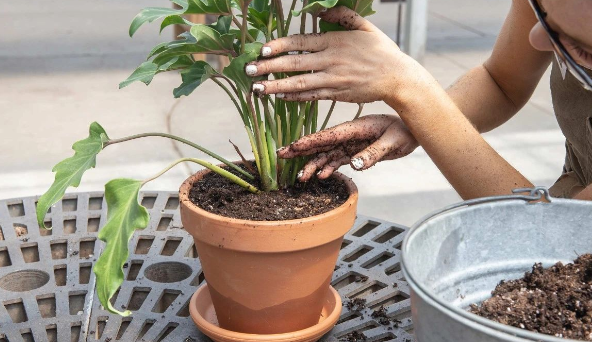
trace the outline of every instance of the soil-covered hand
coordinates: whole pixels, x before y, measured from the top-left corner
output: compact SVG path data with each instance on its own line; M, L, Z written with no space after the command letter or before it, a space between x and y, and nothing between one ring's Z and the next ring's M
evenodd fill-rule
M278 150L278 157L285 159L301 156L317 155L305 165L298 175L299 181L308 181L318 169L317 177L321 179L327 178L342 165L349 164L356 170L365 170L380 161L396 159L410 154L418 145L417 141L405 126L401 119L395 115L368 115L304 137L285 147Z
M383 100L388 93L393 91L393 81L401 76L402 62L409 59L389 37L368 21L353 11L345 7L336 7L321 13L320 18L328 22L337 23L349 30L316 34L293 35L266 43L261 50L261 56L267 58L246 65L246 73L250 76L258 76L273 73L286 72L315 71L278 80L256 82L253 86L254 92L260 94L277 94L281 98L291 101L330 100L357 103L366 103ZM290 52L313 52L305 54L284 54Z

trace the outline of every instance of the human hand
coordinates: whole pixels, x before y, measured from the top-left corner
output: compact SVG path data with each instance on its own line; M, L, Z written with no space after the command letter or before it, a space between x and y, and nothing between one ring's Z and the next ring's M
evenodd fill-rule
M418 145L417 141L405 126L401 119L395 115L367 115L355 120L343 123L328 129L303 137L289 145L278 150L278 157L285 159L301 156L318 155L309 161L298 174L298 180L307 182L318 169L317 177L321 179L327 178L342 165L349 164L356 170L364 170L374 165L379 161L396 159L410 154Z
M315 71L282 79L257 82L253 85L253 92L260 94L272 94L289 101L306 101L327 99L337 101L357 103L365 103L384 100L388 93L397 87L393 82L402 77L403 66L411 58L404 54L392 40L375 26L355 12L345 7L336 7L321 13L319 17L328 22L337 23L351 31L343 31L289 36L266 43L261 50L261 57L273 57L250 63L246 66L246 73L250 76L259 76L272 73L306 71ZM313 53L305 54L274 56L293 51L305 51Z

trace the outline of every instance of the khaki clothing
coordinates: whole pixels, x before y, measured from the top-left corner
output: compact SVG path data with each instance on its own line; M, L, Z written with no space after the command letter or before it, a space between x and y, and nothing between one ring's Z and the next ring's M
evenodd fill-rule
M592 92L585 90L569 71L562 71L558 63L554 59L550 81L554 110L561 130L566 138L566 157L562 175L550 189L551 196L569 198L574 196L586 187L592 183ZM588 74L592 75L592 71L587 70Z

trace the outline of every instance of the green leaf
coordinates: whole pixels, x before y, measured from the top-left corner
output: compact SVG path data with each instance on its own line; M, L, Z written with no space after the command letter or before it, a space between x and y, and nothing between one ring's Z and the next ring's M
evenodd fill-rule
M360 15L364 17L370 15L374 14L376 12L372 8L372 4L373 0L339 0L336 6L344 6L349 8L355 11Z
M148 86L152 80L154 76L157 72L159 67L158 65L150 61L146 61L141 64L128 78L119 84L119 90L129 85L134 82L139 81L143 82Z
M123 312L116 310L111 304L110 300L124 280L123 266L129 255L128 244L133 234L136 229L143 229L148 225L149 219L148 211L138 201L138 193L144 182L131 179L113 179L105 185L105 197L108 209L107 221L104 227L99 231L98 238L106 243L105 248L94 267L94 272L96 276L96 288L101 305L111 312L126 316L132 313L127 310Z
M261 40L265 40L265 34L261 31L255 28L251 28L247 30L251 36L252 37L257 41ZM233 34L238 41L237 44L241 44L240 43L241 35L241 30L234 28L229 29L229 33ZM240 50L240 45L239 45L239 49L237 50Z
M249 7L254 9L258 11L258 12L269 11L270 9L270 1L268 0L253 0L249 5Z
M254 80L252 77L247 76L244 70L246 64L257 59L259 55L262 43L254 42L256 43L251 43L245 44L245 53L244 53L238 57L234 58L228 66L223 69L223 74L235 82L238 88L245 93L250 92L252 84Z
M180 25L193 25L193 23L180 15L168 15L162 22L160 28L160 30L161 34L163 30L168 26L177 24Z
M44 218L49 208L63 197L68 186L78 187L85 171L96 166L96 155L103 149L103 144L109 140L106 132L97 122L93 122L90 126L89 131L89 136L85 139L75 142L72 147L75 152L74 156L66 159L55 165L52 171L56 173L54 181L48 190L39 198L36 210L37 220L40 227L45 227L44 222Z
M148 60L149 59L155 55L165 50L167 46L168 43L169 45L169 42L162 42L157 45L151 50L146 59Z
M185 70L181 73L182 80L182 84L178 87L174 89L173 93L175 98L178 98L183 95L187 96L193 92L196 88L217 72L205 61L197 61L189 68Z
M184 13L183 9L165 8L149 7L142 10L133 20L131 24L129 30L129 34L131 38L139 28L146 22L150 23L157 19L171 15L176 15Z
M347 29L337 23L332 23L322 20L319 21L319 26L320 32L342 31L346 31Z
M331 8L337 5L338 1L339 0L318 0L320 1L309 2L307 6L303 7L300 11L295 10L291 12L294 16L298 16L302 13L317 13L321 11L322 9Z
M203 50L200 52L219 54L223 54L234 53L233 43L235 38L233 34L222 34L211 27L210 26L198 24L191 27L190 34L197 39L196 46Z
M181 23L179 18L174 18L168 19L169 16L178 16L182 14L211 14L230 15L232 14L231 7L229 0L176 0L172 2L182 7L183 9L155 7L149 7L142 10L133 20L130 26L129 31L130 37L134 35L137 30L145 23L149 23L164 17L168 23L163 27L161 24L161 29L171 24L170 22Z
M216 22L212 24L208 25L210 27L215 30L221 34L225 34L229 33L231 24L232 22L232 16L219 16Z
M184 13L187 14L208 14L231 15L232 13L231 6L229 0L187 0L188 7L182 6L186 9Z
M247 21L255 28L264 32L268 31L269 10L259 11L254 8L249 7L248 12ZM275 31L277 24L275 18L273 18L272 23L271 31Z

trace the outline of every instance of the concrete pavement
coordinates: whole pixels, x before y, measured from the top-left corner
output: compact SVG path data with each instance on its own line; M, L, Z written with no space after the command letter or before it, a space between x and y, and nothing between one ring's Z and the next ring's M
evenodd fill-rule
M228 158L236 159L229 138L244 151L251 151L231 102L209 81L190 96L176 101L171 90L181 82L177 74L159 74L149 87L136 84L122 90L117 89L118 83L129 75L154 45L173 36L169 30L158 36L157 25L142 27L133 40L127 36L128 23L141 8L149 6L166 6L168 2L161 0L139 0L132 2L109 0L99 2L66 0L37 0L25 2L0 2L0 173L0 199L41 194L53 180L52 165L72 154L71 144L87 135L88 125L95 120L103 125L112 138L147 131L170 131L202 144ZM510 5L511 0L431 0L430 5L427 55L424 64L444 86L448 86L463 73L486 60ZM409 225L428 212L460 200L423 150L418 150L402 160L383 163L365 172L355 172L345 167L343 171L354 178L360 189L360 213ZM564 150L563 139L553 115L547 75L543 80L531 100L517 116L501 128L486 135L486 139L519 170L536 184L550 185L561 171ZM105 182L114 177L146 178L160 170L179 155L170 142L158 137L109 147L98 157L98 168L87 173L79 190L101 190ZM394 38L396 4L376 4L377 13L369 19ZM187 168L177 167L161 179L149 185L148 189L174 190L188 174ZM355 106L340 103L331 123L350 119L355 113ZM366 105L364 113L392 113L391 109L380 103ZM199 156L193 150L180 146L181 154ZM329 108L325 102L320 108Z

